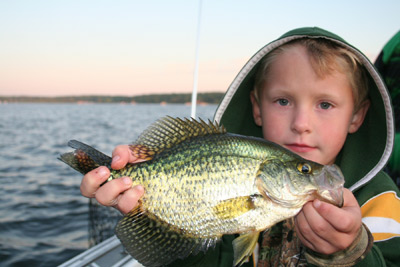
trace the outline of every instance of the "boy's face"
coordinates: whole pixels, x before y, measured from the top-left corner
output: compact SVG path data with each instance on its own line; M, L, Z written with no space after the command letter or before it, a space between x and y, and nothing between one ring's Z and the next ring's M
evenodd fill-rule
M346 139L348 133L356 132L362 123L368 107L361 108L357 113L353 114L354 104L352 90L345 74L335 71L323 78L318 77L311 66L305 48L300 45L296 45L277 56L271 66L258 102L252 93L251 98L253 105L253 114L256 124L262 126L264 138L287 148L305 158L323 164L333 164Z

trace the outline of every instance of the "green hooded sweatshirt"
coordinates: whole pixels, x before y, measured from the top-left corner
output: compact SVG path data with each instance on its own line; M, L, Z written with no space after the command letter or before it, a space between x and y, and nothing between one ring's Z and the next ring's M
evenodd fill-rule
M400 266L400 204L399 191L391 179L382 171L388 160L392 150L394 135L394 125L390 98L383 82L373 65L362 53L339 37L327 31L317 28L300 28L289 32L260 49L244 66L231 84L217 109L214 119L224 125L229 132L251 136L262 137L262 129L254 123L250 98L250 91L254 89L254 81L256 72L262 58L272 50L290 41L301 38L325 38L346 47L356 55L367 71L369 82L369 97L371 104L363 124L356 133L349 134L343 147L336 160L336 164L340 167L345 177L345 186L351 190L357 199L361 208L364 223L370 229L375 241L371 251L355 266ZM297 266L304 266L308 264L302 254L303 248L299 242L293 229L293 223L289 220L278 224L271 229L260 235L259 248L248 262L241 266L265 266L293 264ZM233 254L232 241L235 236L224 236L222 242L218 243L215 249L209 249L206 254L201 253L176 262L172 266L233 266ZM295 254L291 253L294 247L298 250ZM284 258L292 258L289 262Z
M398 31L387 43L383 48L375 63L376 67L382 76L387 86L391 96L394 110L395 118L396 132L394 149L386 170L398 186L400 188L400 31Z

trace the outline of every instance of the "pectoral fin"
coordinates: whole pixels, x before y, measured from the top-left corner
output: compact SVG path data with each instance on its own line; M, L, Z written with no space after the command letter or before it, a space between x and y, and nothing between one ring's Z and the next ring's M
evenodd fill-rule
M239 266L243 264L252 254L256 246L258 240L259 234L259 232L248 232L250 233L243 234L233 240L232 245L233 243L234 255L234 266Z
M215 206L213 208L214 213L221 219L226 220L232 219L237 217L255 208L253 200L254 199L250 196L243 196L241 197L233 198L222 201Z

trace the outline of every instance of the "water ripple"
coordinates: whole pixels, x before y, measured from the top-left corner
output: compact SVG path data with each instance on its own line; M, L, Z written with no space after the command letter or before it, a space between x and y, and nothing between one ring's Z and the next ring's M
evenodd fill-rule
M68 151L67 142L71 139L77 139L92 145L105 153L110 154L116 145L134 141L147 126L158 118L167 115L175 117L189 117L190 107L182 105L109 105L39 104L9 104L0 106L0 258L1 266L56 266L88 248L88 200L80 195L79 187L82 176L56 159L60 154ZM216 106L198 107L198 112L202 118L207 119L212 117Z

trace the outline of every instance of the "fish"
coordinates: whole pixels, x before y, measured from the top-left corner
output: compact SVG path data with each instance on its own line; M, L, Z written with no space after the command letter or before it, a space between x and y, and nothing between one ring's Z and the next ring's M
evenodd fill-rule
M240 135L227 132L225 127L215 122L167 116L159 119L150 125L129 147L133 156L138 159L138 163L132 163L120 170L111 170L111 158L92 147L76 140L69 141L68 145L76 150L61 155L59 159L84 175L98 166L107 166L110 170L111 174L107 181L126 176L131 178L134 186L143 185L145 192L135 208L123 217L116 225L115 233L129 254L144 266L161 266L186 257L214 248L224 235L239 234L232 243L234 251L233 266L239 266L247 260L254 250L260 233L281 221L295 216L308 201L318 199L341 207L343 203L343 191L344 177L337 165L322 165L305 159L285 148L261 138Z

